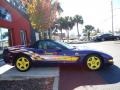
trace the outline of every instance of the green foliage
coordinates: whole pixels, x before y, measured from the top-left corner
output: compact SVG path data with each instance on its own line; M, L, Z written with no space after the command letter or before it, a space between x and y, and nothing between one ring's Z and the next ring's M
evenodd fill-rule
M58 12L62 12L62 9L60 5L57 1L49 0L23 0L25 1L21 0L25 4L26 8L29 18L30 21L32 26L33 26L33 28L40 30L46 30L51 27L56 19L56 13Z
M47 30L51 31L50 30L50 28L53 27L54 23L55 22L57 17L57 13L61 14L59 13L63 12L62 7L61 9L60 3L56 0L21 0L21 1L26 7L27 13L29 17L30 22L33 28L40 31L42 33L43 33ZM43 36L45 35L40 34Z
M94 28L92 25L85 25L85 31L87 32L89 32L95 29Z
M87 34L88 38L89 41L90 39L90 34L93 29L94 31L94 27L91 25L85 25L85 29L84 29Z
M84 23L83 18L83 17L79 15L75 15L74 18L74 22L77 24L83 24Z
M65 17L60 17L56 22L56 28L60 30L61 32L61 40L62 38L62 29L66 30L67 32L67 36L69 40L69 30L71 30L75 24L74 21L75 20L71 17L67 16Z

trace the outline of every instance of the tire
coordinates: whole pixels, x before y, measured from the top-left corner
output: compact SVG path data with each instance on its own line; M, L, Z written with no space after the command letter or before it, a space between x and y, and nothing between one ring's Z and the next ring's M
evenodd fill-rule
M98 56L100 55L94 54L90 54L92 55L88 55L85 60L85 65L87 68L88 69L94 71L101 69L103 65L102 57Z
M31 59L29 57L22 55L18 57L17 57L15 61L15 66L17 70L23 72L28 71L31 67Z

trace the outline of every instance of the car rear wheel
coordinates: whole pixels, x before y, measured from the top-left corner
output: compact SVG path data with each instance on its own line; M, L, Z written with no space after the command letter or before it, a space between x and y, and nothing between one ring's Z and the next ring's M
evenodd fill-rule
M103 65L102 58L99 56L95 54L93 54L88 56L87 56L85 64L88 69L91 70L99 70L102 66Z
M24 72L30 69L31 65L31 59L29 57L21 55L22 56L17 57L16 60L15 65L16 69L22 72Z

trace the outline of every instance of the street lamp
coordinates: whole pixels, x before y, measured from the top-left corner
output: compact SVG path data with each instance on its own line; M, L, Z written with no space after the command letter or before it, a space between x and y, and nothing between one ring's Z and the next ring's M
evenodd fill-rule
M113 4L112 0L111 1L111 9L112 21L112 33L114 36L114 25L113 12Z

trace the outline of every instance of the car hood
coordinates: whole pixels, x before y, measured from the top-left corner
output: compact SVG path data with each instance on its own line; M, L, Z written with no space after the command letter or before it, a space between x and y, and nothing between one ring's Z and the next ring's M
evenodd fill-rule
M110 59L114 58L108 53L98 50L91 48L90 48L86 46L81 46L83 47L78 47L72 50L75 52L79 52L78 53L83 55L88 54L92 54L96 53L104 57L105 58L112 58Z
M77 51L85 50L86 52L86 50L90 51L92 51L90 50L95 51L95 49L85 46L81 46L79 47L75 47L74 50Z

